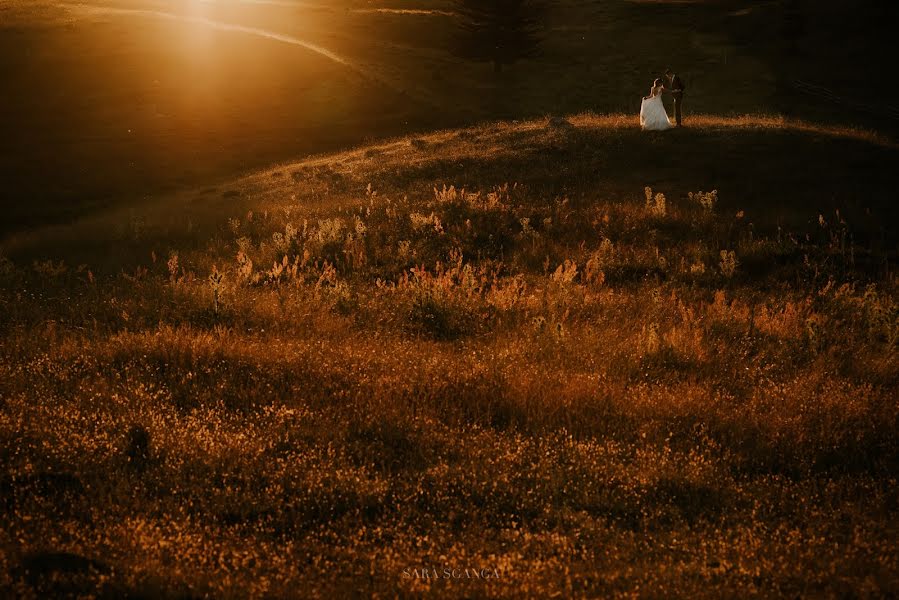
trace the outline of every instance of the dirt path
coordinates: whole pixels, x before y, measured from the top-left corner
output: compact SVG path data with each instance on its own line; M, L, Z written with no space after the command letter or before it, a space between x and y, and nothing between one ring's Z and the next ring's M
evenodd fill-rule
M349 12L359 14L385 14L394 15L427 16L453 17L457 14L450 10L430 9L377 8L376 6L371 8L353 8L345 9ZM339 11L343 9L325 4L288 0L236 0L237 2L245 4L255 4L288 7Z
M204 26L222 31L242 33L298 46L316 53L360 73L364 76L370 76L361 66L351 62L345 58L326 48L292 36L264 29L239 25L205 18L155 10L105 7L87 4L65 3L60 3L59 6L77 13L93 15L119 15L163 19Z
M440 101L420 93L411 86L399 84L378 74L372 65L365 65L354 61L327 48L297 37L262 28L246 26L207 18L151 9L135 9L101 6L85 3L60 2L55 5L66 10L73 14L94 15L114 15L161 19L202 26L221 31L250 35L296 46L316 53L358 74L363 78L414 100L420 104L436 108L442 108ZM311 8L322 8L314 3L292 3L281 0L242 0L243 2L263 4L280 4Z
M361 9L352 9L352 12L362 14L381 14L398 15L454 17L457 15L451 11L443 10L413 9L368 8L363 8Z

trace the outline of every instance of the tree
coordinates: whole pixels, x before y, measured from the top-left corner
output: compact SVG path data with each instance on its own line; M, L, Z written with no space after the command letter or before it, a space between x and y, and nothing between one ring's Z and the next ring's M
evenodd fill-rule
M542 0L456 0L456 11L458 15L461 31L456 40L456 55L469 60L493 63L495 73L500 73L505 65L510 65L520 60L534 57L539 54L544 7Z

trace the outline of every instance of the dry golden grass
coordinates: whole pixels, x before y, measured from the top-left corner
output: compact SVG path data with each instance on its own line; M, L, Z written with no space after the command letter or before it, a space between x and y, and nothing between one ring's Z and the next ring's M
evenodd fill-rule
M880 167L895 159L895 146L874 136L764 118L692 118L691 128L661 136L639 134L629 117L580 115L558 128L539 122L495 124L392 142L273 169L218 188L7 240L0 270L0 437L4 510L0 524L0 587L16 595L280 597L407 596L468 597L577 596L889 596L899 592L895 563L899 309L892 233L877 228L896 211L886 203L890 172L855 181L858 160ZM836 206L808 204L827 190Z

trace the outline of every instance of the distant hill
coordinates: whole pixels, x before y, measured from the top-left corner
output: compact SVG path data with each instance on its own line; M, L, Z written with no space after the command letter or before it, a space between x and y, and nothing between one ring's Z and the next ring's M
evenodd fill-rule
M226 3L126 2L112 0L74 7L48 2L5 4L0 22L0 125L6 134L0 141L0 204L5 212L0 234L49 223L65 223L85 214L188 186L205 185L278 162L392 137L501 119L526 119L585 111L635 114L652 80L668 67L678 70L688 85L685 112L722 115L774 114L825 124L862 126L895 136L897 110L890 44L896 8L884 3L807 2L802 0L673 2L655 1L551 2L542 56L495 77L488 66L461 62L447 51L455 29L450 2L230 2ZM261 35L232 30L236 26L300 40L334 52L354 66L347 68L303 47ZM195 21L98 11L96 7L181 14ZM195 22L204 18L220 28Z

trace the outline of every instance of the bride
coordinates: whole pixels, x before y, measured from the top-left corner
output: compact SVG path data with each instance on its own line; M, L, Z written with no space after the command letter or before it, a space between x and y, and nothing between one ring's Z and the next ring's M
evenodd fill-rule
M666 130L673 127L669 119L663 104L661 95L664 87L661 79L656 79L654 83L649 96L643 98L640 113L640 123L643 130Z

